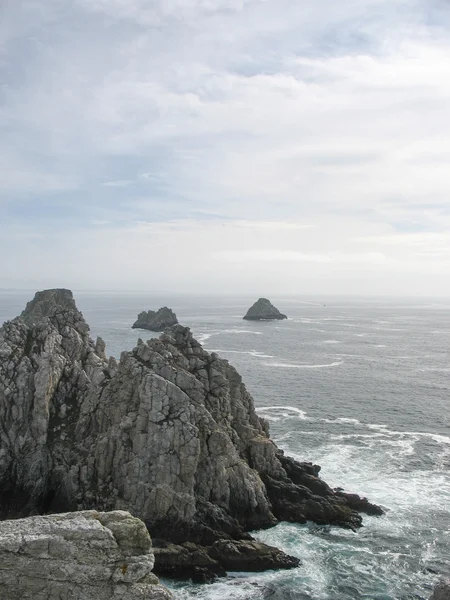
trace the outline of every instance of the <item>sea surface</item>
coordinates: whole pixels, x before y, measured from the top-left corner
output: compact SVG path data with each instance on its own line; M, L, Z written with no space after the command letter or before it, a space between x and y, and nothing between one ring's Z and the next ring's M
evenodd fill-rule
M121 351L133 348L139 336L145 339L153 334L130 329L139 311L167 305L176 312L181 323L190 327L204 347L228 359L240 372L255 401L258 413L270 421L272 439L290 455L322 465L321 476L331 485L364 495L387 509L384 517L364 517L364 527L356 533L335 527L281 523L273 529L255 533L256 537L301 558L303 564L295 570L250 574L235 574L213 585L171 584L179 600L354 600L359 599L382 600L427 599L438 576L450 573L450 300L378 299L271 297L272 302L290 318L280 322L244 322L241 317L256 298L158 296L142 293L91 293L75 292L76 302L91 327L92 337L100 335L107 343L107 352L119 358ZM0 291L0 322L18 315L33 292Z

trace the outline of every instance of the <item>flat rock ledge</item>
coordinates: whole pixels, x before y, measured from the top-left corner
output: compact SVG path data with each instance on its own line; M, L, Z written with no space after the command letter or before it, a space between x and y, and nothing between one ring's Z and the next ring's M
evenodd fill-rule
M287 319L286 315L281 313L268 299L264 298L259 298L248 310L246 314L242 319L249 320L280 320Z
M178 324L178 320L176 314L168 307L165 306L155 311L150 310L139 313L138 318L132 326L132 328L145 329L151 331L160 332L167 328Z
M100 512L90 511L47 516L39 516L0 522L0 598L12 600L169 600L173 597L168 590L159 584L158 578L152 573L154 558L150 536L143 522L124 511Z
M445 579L437 583L429 600L450 600L450 579Z

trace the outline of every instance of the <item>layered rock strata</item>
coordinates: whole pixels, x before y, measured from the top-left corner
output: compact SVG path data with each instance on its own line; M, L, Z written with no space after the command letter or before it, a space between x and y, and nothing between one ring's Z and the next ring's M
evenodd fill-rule
M126 512L118 511L107 513L87 511L49 516L40 516L0 522L0 598L11 600L114 600L170 600L172 596L167 589L160 585L158 579L152 572L154 558L150 536L143 522Z
M246 314L242 319L249 320L280 320L287 319L286 315L281 313L268 299L264 298L259 298L248 310Z
M131 328L137 328L144 329L156 332L160 332L171 326L178 324L178 320L175 313L167 307L163 307L155 311L144 311L139 314L137 319Z
M4 324L0 331L0 517L5 518L41 513L90 509L105 510L129 510L147 524L157 545L194 543L187 551L191 570L210 559L216 562L210 572L228 568L228 559L220 560L216 541L252 541L247 531L271 526L282 520L302 523L306 521L356 528L362 524L359 512L382 513L379 508L356 496L333 490L318 477L319 467L287 458L269 438L267 423L255 413L253 400L235 369L225 360L204 350L188 329L178 325L165 332L159 339L140 341L131 352L123 352L118 364L113 358L106 360L103 340L91 341L87 325L68 290L50 291L38 295L19 318ZM265 566L293 566L292 558L280 553L270 562L266 551ZM174 555L159 553L156 570L163 573ZM252 551L249 545L241 567L247 569ZM254 547L253 554L263 552Z

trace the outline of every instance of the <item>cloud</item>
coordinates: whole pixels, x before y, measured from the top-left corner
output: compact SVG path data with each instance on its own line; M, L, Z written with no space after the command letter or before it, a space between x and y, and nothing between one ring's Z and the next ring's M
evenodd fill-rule
M449 13L436 0L351 0L343 4L324 0L300 3L295 0L83 0L29 0L8 4L0 31L1 108L0 188L2 192L0 236L14 244L7 231L34 231L64 248L63 254L51 258L44 241L38 248L43 266L51 263L55 279L70 263L78 281L107 284L117 279L112 272L98 275L95 263L80 255L80 244L66 245L64 232L71 231L94 253L100 252L93 242L102 240L102 253L115 255L118 241L127 246L127 260L161 249L169 239L172 256L181 257L185 275L172 266L162 278L173 287L192 277L200 287L210 281L209 270L201 269L187 247L207 256L208 269L221 268L228 279L218 283L225 289L247 278L244 265L252 265L255 290L266 268L276 287L293 285L290 270L295 266L321 290L314 269L330 284L330 291L342 290L353 276L352 289L369 289L361 272L366 264L378 274L378 288L389 292L391 283L381 281L383 272L405 272L404 292L417 290L415 277L426 277L431 255L435 264L427 273L441 273L448 266L445 246L449 229L447 158L450 154L449 83L450 54ZM18 253L11 266L0 268L0 275L6 281L22 271L24 282L32 270ZM117 259L123 270L123 286L139 284L139 275ZM333 277L341 269L346 271L345 286ZM429 289L444 293L438 277ZM84 271L85 259L92 274Z

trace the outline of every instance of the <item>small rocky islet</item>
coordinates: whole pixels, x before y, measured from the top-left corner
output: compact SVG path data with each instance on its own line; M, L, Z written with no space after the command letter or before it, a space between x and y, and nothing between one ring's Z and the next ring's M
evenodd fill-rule
M283 320L288 318L286 314L281 313L267 298L259 298L248 310L246 314L243 318L245 320L266 321L275 320Z
M270 527L282 520L298 523L330 524L356 530L362 525L361 513L381 515L383 510L360 496L329 487L319 476L320 467L285 456L269 437L268 424L256 414L254 403L238 372L224 359L203 349L188 328L176 324L157 339L139 342L131 352L123 352L119 361L106 357L104 341L89 338L89 329L69 289L39 291L20 316L0 327L0 519L0 555L6 567L0 570L0 594L10 599L52 597L83 600L121 598L170 599L170 593L158 584L157 574L206 582L231 571L251 571L298 566L300 560L253 539L249 531ZM434 598L444 598L449 584L438 584ZM93 585L106 588L97 596ZM95 552L88 542L97 539ZM74 571L67 563L73 561L77 566ZM85 541L92 554L86 555Z
M167 328L178 324L178 320L176 314L171 309L165 306L155 311L150 310L141 312L132 326L133 329L143 329L155 332L162 332Z

